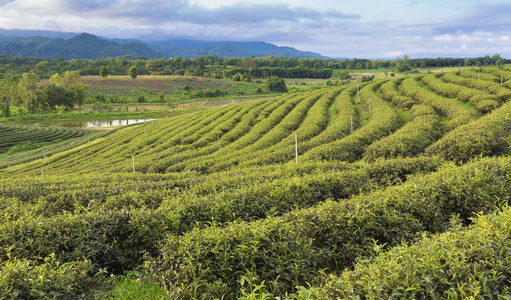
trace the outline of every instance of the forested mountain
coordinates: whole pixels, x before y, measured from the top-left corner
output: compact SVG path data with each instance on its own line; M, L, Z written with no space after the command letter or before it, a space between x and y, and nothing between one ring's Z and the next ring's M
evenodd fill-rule
M138 40L128 40L118 39L110 40L87 33L83 33L70 37L70 34L64 34L60 37L55 33L49 35L41 31L41 35L27 36L21 32L0 31L0 54L15 56L29 56L54 59L61 57L67 60L76 59L94 59L121 56L126 55L143 57L148 59L173 57L194 58L205 55L215 55L221 57L235 57L239 58L252 57L278 56L300 58L326 58L319 54L310 52L303 52L290 47L280 47L266 42L237 42L221 41L215 42L180 40L174 40L145 43Z

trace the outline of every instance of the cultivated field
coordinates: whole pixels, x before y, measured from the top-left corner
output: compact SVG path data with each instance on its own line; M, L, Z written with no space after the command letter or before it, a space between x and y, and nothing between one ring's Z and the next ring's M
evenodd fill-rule
M81 81L89 87L90 102L96 101L114 103L124 103L137 102L140 96L144 96L144 102L171 103L191 99L223 96L228 97L232 97L244 95L269 94L270 92L264 83L248 82L239 82L228 80L187 76L138 76L135 80L128 76L111 76L104 78L100 76L83 76ZM160 94L161 92L164 98L162 102ZM106 99L98 98L98 94Z
M511 295L510 241L511 157L511 69L494 67L420 75L285 94L277 97L229 104L120 129L40 158L45 146L26 155L39 156L7 165L0 158L0 241L1 295L5 297L36 298L43 294L49 297L123 297L189 299L250 299L421 298L497 298Z

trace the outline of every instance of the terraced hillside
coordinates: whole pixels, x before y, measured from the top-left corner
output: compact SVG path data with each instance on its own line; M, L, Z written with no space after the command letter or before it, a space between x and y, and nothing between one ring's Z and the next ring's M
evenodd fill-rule
M14 146L26 143L45 143L70 139L84 136L93 133L93 131L82 129L58 127L49 127L27 126L4 124L0 124L0 154L6 152Z
M458 257L472 257L463 264L440 254L430 257L427 276L415 269L408 281L396 270L409 262L395 258L425 255L422 251L450 253L455 250L440 247L468 235L491 241L510 239L509 210L503 207L511 200L511 80L511 72L504 68L489 68L377 81L371 83L319 89L211 109L119 129L114 132L41 159L20 161L0 170L0 244L0 267L6 279L0 282L1 296L37 297L39 292L54 298L63 295L114 296L133 289L171 298L192 299L279 297L293 299L320 299L350 296L440 298L448 295L496 297L509 292L511 269L505 255L496 256L489 251L507 251L505 247L477 245L477 251L459 241ZM386 274L378 287L370 285L372 274ZM492 264L479 264L475 257L493 257ZM21 285L19 278L38 278ZM137 271L133 278L126 271Z

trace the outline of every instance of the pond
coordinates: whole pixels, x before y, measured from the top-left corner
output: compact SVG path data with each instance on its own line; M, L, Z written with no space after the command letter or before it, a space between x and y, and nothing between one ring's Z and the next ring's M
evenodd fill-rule
M57 119L45 120L29 121L21 123L27 125L27 124L39 126L51 126L64 127L87 128L97 128L117 126L134 124L157 120L157 118L153 119L133 119L127 118L129 119L63 119L61 120Z

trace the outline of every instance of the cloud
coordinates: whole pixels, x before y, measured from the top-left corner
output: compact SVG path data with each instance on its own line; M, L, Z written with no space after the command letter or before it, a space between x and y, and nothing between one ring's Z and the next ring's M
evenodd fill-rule
M0 7L5 5L11 2L14 2L14 0L0 0Z
M147 1L135 0L114 0L110 1L98 0L80 0L76 1L68 0L47 0L44 6L29 5L34 1L18 0L26 12L36 12L40 15L59 15L64 14L105 20L110 19L114 22L119 19L130 20L135 24L139 22L156 26L163 23L174 22L179 22L191 24L222 24L226 25L241 24L259 24L271 21L300 22L305 20L314 21L326 21L330 19L357 19L361 16L354 14L347 14L332 9L323 11L302 7L292 7L285 3L265 4L260 4L240 2L229 5L224 5L214 8L192 4L187 0L151 0Z
M86 32L111 38L136 38L149 41L178 38L204 40L264 41L334 57L357 57L376 58L425 53L445 53L447 48L452 54L477 54L510 53L511 27L511 4L502 3L471 6L470 2L450 2L437 14L432 17L427 12L438 11L442 1L399 0L395 3L371 5L369 0L344 4L331 0L317 0L314 4L307 1L273 0L238 0L206 2L202 0L47 0L43 1L23 0L8 1L0 0L0 27L27 29L47 29L71 32Z
M511 15L511 3L494 3L492 4L480 4L475 6L465 15L448 21L440 25L434 27L435 30L440 33L465 32L489 31L492 32L509 32L511 25L511 18L508 17Z

